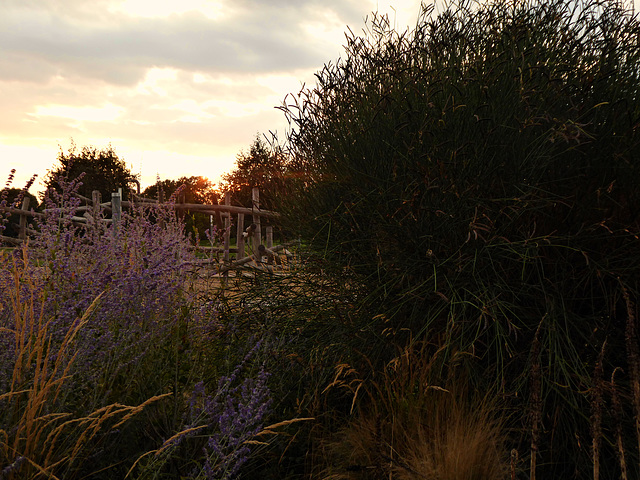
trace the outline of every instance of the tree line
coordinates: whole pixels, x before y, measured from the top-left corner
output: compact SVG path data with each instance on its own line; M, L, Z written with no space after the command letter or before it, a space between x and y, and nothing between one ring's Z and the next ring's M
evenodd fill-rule
M250 207L252 187L260 187L261 209L277 210L286 181L284 156L279 148L273 148L259 135L257 135L247 151L241 151L237 156L234 168L223 176L217 185L204 176L183 176L176 179L161 179L141 191L139 175L135 174L111 144L103 148L87 145L80 148L72 141L67 151L60 149L54 164L47 173L44 181L46 189L61 190L58 180L80 178L81 184L78 190L79 195L91 198L93 191L99 191L104 202L111 198L111 193L122 187L124 200L129 199L130 192L135 192L145 198L158 199L161 191L165 201L177 196L176 201L198 204L217 204L224 200L224 192L231 192L234 203ZM7 204L14 204L25 196L30 198L29 207L37 211L43 210L44 191L38 197L23 189L7 187L2 191ZM206 230L209 226L209 217L202 213L192 213L185 218L186 230L204 240ZM3 235L17 237L18 215L10 215Z

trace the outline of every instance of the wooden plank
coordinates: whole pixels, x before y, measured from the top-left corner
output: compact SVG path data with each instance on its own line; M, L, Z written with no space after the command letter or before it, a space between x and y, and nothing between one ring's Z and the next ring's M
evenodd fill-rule
M167 205L179 210L182 209L198 212L213 214L217 212L226 212L234 214L242 213L246 215L253 215L263 217L277 218L280 217L280 213L266 210L262 210L237 206L231 205L194 204L193 204L186 203L180 204ZM126 208L132 206L131 201L122 201L121 205Z
M273 245L273 227L269 225L270 226L266 226L266 234L265 232L266 238L266 246L269 250Z
M225 251L224 247L220 247L198 246L191 246L190 248L194 250L206 252L211 252L222 253ZM230 249L229 247L229 253L238 253L238 249L236 248L231 247Z
M241 266L255 260L255 256L251 255L240 260L235 261L226 266L221 267L218 271L218 275L232 269L238 266ZM297 242L289 242L284 244L278 245L272 248L271 251L275 253L286 248L287 247L299 243Z
M13 214L29 216L41 218L45 217L44 213L28 211L23 211L25 210L9 207L0 207L0 211L9 212L7 213Z
M17 238L4 236L0 235L0 241L10 243L16 245L21 245L23 242L24 241Z

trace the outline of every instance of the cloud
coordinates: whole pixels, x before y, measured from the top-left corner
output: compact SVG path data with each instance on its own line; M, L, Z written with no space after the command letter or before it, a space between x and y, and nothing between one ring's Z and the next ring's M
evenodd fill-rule
M12 151L24 144L30 170L42 173L54 163L59 144L66 145L72 137L78 145L106 146L110 142L133 161L144 157L144 166L169 178L179 169L183 175L213 175L196 169L210 165L218 173L231 170L236 153L250 145L257 133L276 131L283 139L286 120L276 108L287 94L299 91L302 83L313 84L315 72L342 54L346 24L358 33L364 25L364 18L377 4L372 0L275 0L91 0L0 0L0 88L3 98L3 114L0 118L0 168L10 164L2 151ZM420 0L402 0L413 4Z
M112 12L106 9L107 2L98 2L93 18L79 8L85 3L71 2L69 10L52 7L59 2L28 2L24 4L10 2L0 18L0 48L5 54L0 66L0 78L45 82L54 76L69 78L96 78L115 85L132 85L141 80L149 67L165 67L204 72L212 74L271 73L316 67L334 56L334 52L329 52L323 40L315 37L306 26L315 22L343 27L345 21L359 20L354 5L348 2L338 3L333 8L320 1L285 2L245 1L232 2L223 16L213 19L196 10L157 18L135 17L122 12Z

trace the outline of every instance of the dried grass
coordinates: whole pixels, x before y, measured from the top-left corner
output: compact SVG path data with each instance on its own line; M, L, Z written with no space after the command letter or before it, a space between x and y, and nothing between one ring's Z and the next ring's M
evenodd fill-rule
M62 471L80 457L84 447L104 429L116 429L145 407L169 394L154 396L138 406L114 404L101 408L82 418L70 418L74 414L56 410L64 408L57 400L64 388L76 356L74 341L79 332L89 321L92 314L99 305L101 294L96 298L79 319L72 323L58 346L54 345L51 329L51 320L44 317L43 310L37 308L38 290L23 263L17 264L14 259L12 267L13 288L10 292L14 323L12 331L15 337L15 357L10 391L2 394L0 399L7 399L7 405L3 417L4 428L0 430L0 464L8 465L7 478L34 478L42 476L55 479L57 471ZM20 467L11 468L18 458L25 463ZM25 247L23 255L28 253Z
M485 397L469 394L460 381L451 381L445 387L433 384L431 379L435 356L428 356L428 350L407 348L392 362L381 376L380 381L368 384L366 399L360 398L358 414L341 433L339 439L328 446L330 466L325 469L323 479L336 479L379 478L402 480L431 478L458 480L477 480L507 479L509 472L509 452L505 445L505 433L495 402Z
M637 332L635 306L625 285L620 281L623 297L625 301L627 312L627 318L625 332L625 343L631 384L633 395L633 401L636 439L639 452L640 450L640 354L638 346L638 337Z
M623 409L618 390L616 387L615 376L620 369L616 367L611 374L610 387L612 394L612 411L615 424L615 437L616 453L618 460L621 474L620 475L621 480L626 480L628 479L626 458L624 446L622 422L623 422Z

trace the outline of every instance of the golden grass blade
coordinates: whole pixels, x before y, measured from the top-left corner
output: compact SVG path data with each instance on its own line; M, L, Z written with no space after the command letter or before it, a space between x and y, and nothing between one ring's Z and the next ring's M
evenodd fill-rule
M265 427L262 431L258 432L255 436L270 435L277 435L282 433L275 430L275 429L295 423L306 421L312 421L316 419L313 417L307 417L305 418L300 418L292 419L276 423Z

